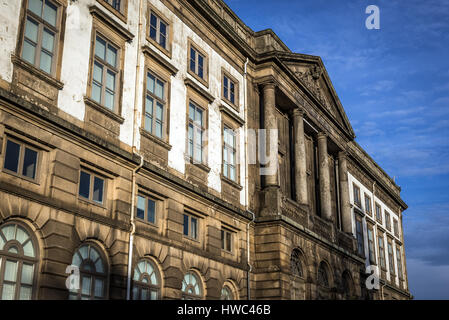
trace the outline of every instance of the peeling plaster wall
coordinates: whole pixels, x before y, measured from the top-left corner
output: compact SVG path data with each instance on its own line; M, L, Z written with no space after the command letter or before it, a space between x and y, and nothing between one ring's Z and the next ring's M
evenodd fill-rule
M13 65L11 61L11 53L15 53L19 26L19 18L21 5L21 1L17 0L12 1L6 0L1 0L0 3L0 57L4 57L0 61L0 78L8 82L12 82L13 69Z
M143 10L144 15L141 36L142 45L147 45L159 53L179 70L175 77L171 77L170 116L169 142L172 147L168 155L168 166L184 175L185 169L186 135L186 87L183 81L187 76L216 98L208 109L208 138L207 157L210 170L207 181L209 187L221 193L222 150L221 113L218 108L223 105L237 114L235 110L221 100L221 86L222 68L239 81L239 101L240 111L238 115L243 119L244 89L243 75L236 70L160 1L144 1ZM68 1L63 53L61 59L62 68L60 80L65 86L58 92L58 108L79 120L84 122L85 112L84 98L87 94L88 81L89 75L93 18L89 11L89 6L95 5L113 19L117 23L131 32L134 36L133 40L125 46L121 53L125 55L121 109L121 115L124 119L124 123L120 125L120 141L132 146L136 79L136 57L137 49L139 0L128 0L128 25L112 14L98 2L93 0ZM148 3L152 5L170 20L170 26L173 30L172 49L172 58L169 58L146 40ZM0 26L0 53L7 57L15 50L17 39L21 0L0 4L0 18L7 23ZM187 73L188 38L192 39L208 55L209 85L207 88ZM142 100L145 77L144 53L140 52L140 65L139 82L137 86L137 124L140 128L142 117ZM240 194L240 203L245 205L245 165L244 148L245 134L241 129L238 144L239 151L240 177L239 183L244 187ZM12 64L10 59L0 59L0 77L8 82L12 81ZM135 146L140 147L140 135L137 130Z

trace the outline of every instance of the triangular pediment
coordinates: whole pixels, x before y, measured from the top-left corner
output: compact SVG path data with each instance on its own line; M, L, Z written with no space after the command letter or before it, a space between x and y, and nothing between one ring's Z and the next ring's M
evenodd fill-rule
M284 57L280 57L280 59L290 70L294 75L306 89L311 96L325 109L327 114L335 121L348 136L354 137L354 132L332 84L323 63L319 57L295 54L288 53Z

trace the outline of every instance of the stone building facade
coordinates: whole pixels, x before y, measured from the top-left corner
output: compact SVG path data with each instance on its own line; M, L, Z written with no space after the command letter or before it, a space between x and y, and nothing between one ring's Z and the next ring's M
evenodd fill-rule
M400 187L360 148L320 57L293 53L270 29L254 33L221 0L22 0L0 3L0 122L0 299L409 299L409 294L402 229L402 211L408 207L400 197ZM263 175L266 163L252 158L260 151L261 129L278 133L278 139L263 142L274 154L276 170ZM373 271L380 279L379 286L370 291L364 281Z

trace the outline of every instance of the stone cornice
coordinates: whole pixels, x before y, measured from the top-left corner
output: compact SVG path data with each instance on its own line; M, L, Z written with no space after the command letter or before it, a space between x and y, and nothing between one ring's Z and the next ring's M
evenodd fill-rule
M103 22L105 23L111 28L127 42L131 42L134 37L134 34L133 34L127 29L119 23L117 22L107 14L95 4L89 7L89 11L93 17L95 17L99 19Z

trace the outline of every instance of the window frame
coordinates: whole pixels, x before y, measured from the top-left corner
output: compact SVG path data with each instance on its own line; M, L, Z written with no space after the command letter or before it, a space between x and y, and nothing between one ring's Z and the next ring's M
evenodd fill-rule
M388 270L389 270L391 276L395 276L396 272L395 271L395 264L394 251L392 241L388 236L387 238L387 252L389 260L389 266ZM391 249L391 258L390 255L390 247Z
M222 67L221 84L221 96L222 100L223 100L237 111L239 112L239 97L240 99L239 92L239 81L223 68ZM230 83L231 81L234 85L234 102L231 101L230 97L231 93L230 92ZM225 76L228 80L228 95L227 97L224 91L225 87L224 84Z
M391 221L391 217L390 213L386 210L384 210L385 220L385 226L387 230L391 232L392 230Z
M120 46L104 33L100 30L96 28L93 31L91 59L90 60L90 73L88 87L89 85L89 99L106 110L116 114L121 114L121 107L122 77L122 66L121 68L122 52L123 48ZM95 52L97 43L97 37L105 42L105 54L107 54L107 48L110 46L116 50L116 62L117 66L115 67L111 65L106 61L97 56ZM110 69L116 76L115 81L114 102L113 109L108 108L105 104L106 89L107 85L106 75ZM96 101L92 96L94 79L94 67L96 62L103 67L102 78L100 102Z
M157 139L166 143L168 142L169 132L169 107L170 81L165 77L160 75L160 73L156 72L148 67L147 66L144 84L143 96L142 117L142 123L141 128L147 133L153 137ZM163 100L154 93L151 93L148 89L148 79L150 73L155 79L155 85L158 80L164 84L163 92L164 98ZM148 95L153 99L153 113L151 118L152 120L152 127L151 132L145 128L146 110L146 101ZM158 137L155 133L157 118L156 120L157 105L158 101L162 105L163 109L162 132L162 137Z
M0 300L2 300L5 271L5 262L14 260L17 264L16 273L14 300L18 300L20 297L20 290L16 290L23 285L21 281L22 272L24 263L33 265L33 277L32 284L25 284L27 287L31 286L31 300L36 299L37 295L38 279L40 267L40 248L34 232L28 226L21 222L14 219L13 220L0 224L0 230L9 225L15 225L15 233L17 232L17 228L20 227L28 234L29 238L26 242L31 241L34 252L34 257L25 256L23 250L23 245L14 238L6 242L4 238L4 246L0 253ZM11 253L7 250L14 245L19 251L19 253ZM1 232L0 237L2 237Z
M398 276L400 280L403 280L404 278L404 274L402 262L402 251L400 246L396 243L396 262L398 269Z
M368 247L368 251L369 259L370 263L376 265L377 263L376 259L375 244L375 239L374 228L372 225L368 224L367 225L367 229ZM370 232L372 236L372 239L370 239Z
M104 207L106 206L107 182L108 179L103 175L97 173L88 168L81 166L79 173L78 189L77 196L79 200L85 201L99 206ZM81 176L81 172L84 172L90 175L89 186L89 198L86 198L81 195L80 194ZM100 179L103 180L102 202L99 202L95 200L93 200L93 192L95 177Z
M202 106L192 99L188 99L187 110L187 118L186 147L186 156L189 162L193 164L198 164L207 165L207 145L204 140L205 140L205 135L207 131L207 117L208 119L207 109ZM197 162L197 159L195 159L195 150L196 150L195 146L196 142L195 138L197 134L195 128L201 130L202 137L201 142L201 162ZM190 107L192 104L195 108L195 112L199 108L202 112L202 122L201 126L197 125L194 120L190 119ZM190 155L189 142L189 128L191 124L193 128L193 138L192 142L193 146L193 153L194 154Z
M28 9L30 0L22 0L21 18L20 21L22 22L19 27L18 40L16 47L16 54L18 58L26 64L26 66L38 71L38 76L42 75L45 77L51 77L48 79L59 79L60 75L60 62L62 56L63 42L65 27L63 23L66 8L65 3L60 0L43 0L43 8L45 5L45 1L48 1L57 7L55 26L52 26L41 17L39 17ZM29 16L30 16L32 20L38 23L38 40L35 47L35 51L34 64L22 57L25 39L26 26L26 22ZM54 40L52 56L51 72L49 73L40 68L40 57L42 49L42 36L44 27L48 29L54 34Z
M183 231L182 233L183 237L191 240L199 242L200 240L200 217L196 215L189 212L184 212L183 215ZM196 219L196 237L192 237L192 222L191 224L192 219ZM188 217L188 224L187 228L188 234L185 234L184 230L185 228L185 217Z
M173 22L169 19L162 13L157 9L150 3L148 3L147 20L148 24L146 28L146 35L147 41L154 45L158 49L167 56L171 58L172 49L173 27ZM166 46L164 47L159 43L160 37L160 33L158 32L160 28L160 22L163 22L166 26ZM156 39L151 38L150 34L151 28L151 13L156 17Z
M360 187L353 183L353 191L354 203L357 207L362 208L361 199L361 194Z
M156 263L151 259L147 257L143 257L136 262L133 269L132 287L131 294L132 300L139 301L137 300L142 300L141 297L142 289L145 289L149 291L154 290L157 294L156 300L160 300L162 297L162 276L160 271ZM146 283L142 281L145 275L151 276L146 271L141 273L139 281L134 279L136 270L140 262L145 262L150 264L153 269L153 273L155 274L158 284L157 285ZM135 299L134 294L134 289L138 287L138 299ZM151 299L145 299L148 300L153 300ZM151 294L148 296L151 297Z
M376 202L375 204L375 208L376 220L378 222L381 224L383 224L382 213L382 208L380 204ZM379 209L379 213L378 215L378 210L376 209Z
M400 234L399 231L399 223L398 219L393 218L393 232L396 237L399 238Z
M182 300L202 300L205 298L204 289L205 291L203 280L199 273L194 270L188 270L184 275L182 279L182 283L188 283L184 280L188 274L192 275L196 280L197 285L198 283L199 292L200 290L199 295L193 294L186 292L188 289L190 284L187 285L185 291L183 291L181 286L181 292Z
M222 130L222 170L222 174L223 178L231 181L234 183L239 184L240 180L239 163L238 159L239 153L238 154L239 139L238 130L227 124L227 122L223 121ZM225 163L225 154L229 155L229 150L233 156L234 160L234 172L235 176L233 180L230 176L230 170L233 165L229 163ZM232 132L232 136L234 140L234 146L229 145L225 140L225 131L228 130ZM225 172L225 167L227 164L227 169ZM227 172L227 175L224 173ZM225 152L228 151L228 153Z
M38 183L40 174L40 168L42 160L41 161L42 155L42 149L36 147L26 142L16 138L6 135L4 139L4 144L2 153L3 157L3 161L1 171L31 182ZM7 146L8 141L18 144L20 148L19 151L18 167L17 172L15 172L5 167ZM37 153L35 169L35 177L33 178L23 175L23 165L25 154L25 149L29 149Z
M138 221L144 222L154 226L157 226L158 218L159 220L158 215L161 213L158 213L160 204L160 200L151 196L147 195L143 193L138 193L137 197L135 213L135 216ZM138 205L138 198L141 197L145 199L144 219L138 217L137 215ZM148 216L149 213L148 208L148 204L149 204L148 200L150 200L154 202L154 221L149 221Z
M357 246L357 250L358 254L363 256L366 257L366 254L364 246L364 238L363 223L363 219L360 215L356 214L355 221L356 219L356 234ZM360 223L360 233L357 229L357 223ZM360 249L361 247L361 251L360 253Z
M127 23L128 9L128 0L120 0L120 10L118 10L110 3L108 2L111 0L96 0L100 3L112 13L125 23Z
M190 37L188 40L188 44L187 49L188 47L187 60L187 72L191 75L197 80L205 86L208 87L209 77L209 58L205 51L200 49L200 46L194 43ZM203 77L199 76L198 65L198 52L203 58ZM196 52L195 59L195 71L191 71L191 54L192 48Z
M370 196L366 193L364 193L365 207L365 213L369 215L370 216L372 216L373 213L372 208L372 201ZM367 199L369 203L369 206L367 206Z
M380 232L378 232L377 239L377 243L379 255L379 263L382 269L385 271L387 270L386 262L385 241L384 234ZM382 240L382 247L380 241L378 240Z
M234 242L235 232L231 231L231 230L224 227L222 227L221 230L221 250L228 253L233 254L235 250L234 247ZM228 251L227 245L228 243L228 237L226 236L229 236L229 243L230 247Z
M89 276L91 279L90 298L87 300L95 300L96 296L95 295L95 280L99 279L103 280L103 296L101 300L107 300L109 296L109 285L110 267L109 262L106 255L102 249L99 245L92 241L88 241L82 243L77 247L72 255L72 262L74 257L76 253L82 258L81 254L78 253L82 247L87 246L88 248L88 255L87 259L82 260L79 267L80 287L77 292L72 294L69 289L69 301L71 295L76 295L77 298L72 300L81 300L83 295L82 290L82 282L83 274ZM96 270L95 272L92 271L82 270L81 266L86 265L84 264L89 263L92 265L93 261L90 257L91 247L98 253L99 257L103 263L104 273L101 273Z

